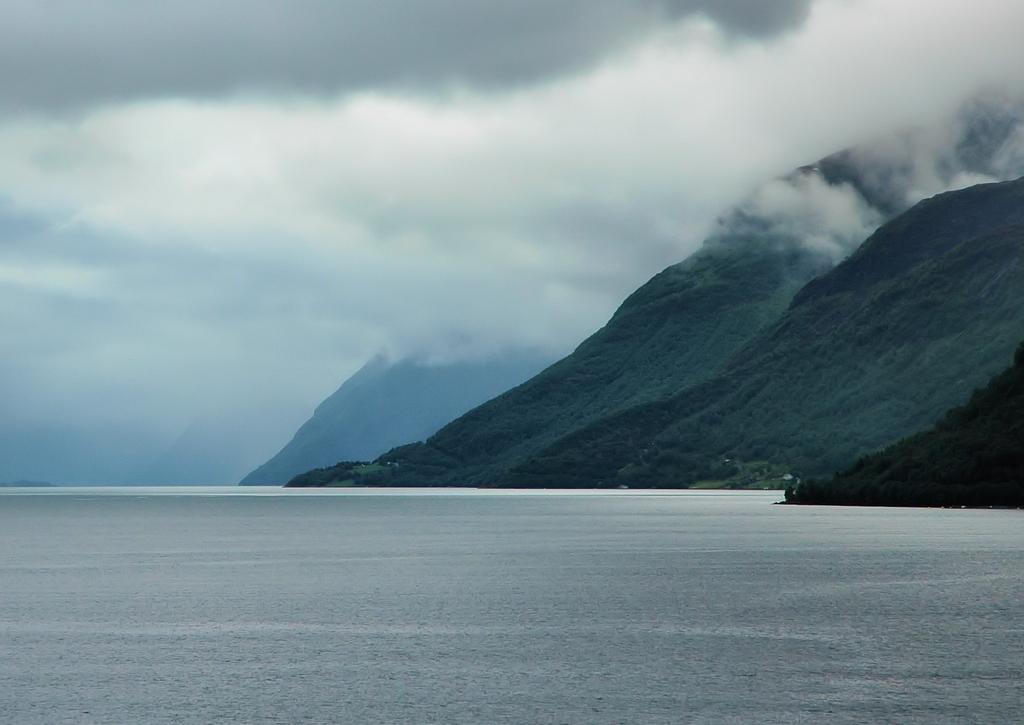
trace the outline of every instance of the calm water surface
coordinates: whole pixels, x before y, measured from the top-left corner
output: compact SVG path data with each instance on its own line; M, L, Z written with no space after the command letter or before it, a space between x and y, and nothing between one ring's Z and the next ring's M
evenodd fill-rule
M771 506L778 493L534 493L67 489L0 492L0 720L6 723L335 722L489 723L1024 722L1024 512L1008 511L805 508Z

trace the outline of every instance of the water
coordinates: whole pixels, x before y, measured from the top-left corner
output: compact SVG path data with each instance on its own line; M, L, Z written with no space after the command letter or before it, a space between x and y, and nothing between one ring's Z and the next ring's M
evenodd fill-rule
M541 493L304 491L199 489L38 490L0 492L0 721L12 723L345 722L481 723L1024 722L1024 514L1016 511L849 509L771 506L778 493Z

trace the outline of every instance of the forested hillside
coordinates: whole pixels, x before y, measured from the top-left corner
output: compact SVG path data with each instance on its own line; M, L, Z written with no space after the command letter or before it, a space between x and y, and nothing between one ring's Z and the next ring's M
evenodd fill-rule
M626 408L591 421L530 455L503 457L478 444L471 422L486 414L489 406L478 408L421 445L402 447L383 456L391 466L366 481L386 484L574 486L690 486L702 481L727 480L752 461L785 467L797 475L821 475L849 465L859 456L927 426L1008 363L1024 329L1024 179L946 193L923 202L878 230L848 260L799 291L787 312L739 348L718 373L671 396ZM508 441L520 442L512 431Z
M966 405L952 410L932 429L912 436L878 453L864 457L853 467L830 480L804 481L787 489L786 499L794 503L879 505L1004 506L1024 506L1024 347L1023 343L1017 350L1013 366L993 379L985 388L975 393Z
M883 174L878 163L866 166L850 152L844 151L775 181L721 218L714 232L693 256L661 272L627 298L606 325L565 358L527 382L474 409L442 429L424 444L412 444L387 455L415 465L419 476L432 477L458 467L456 486L491 482L498 475L584 426L641 404L663 400L717 375L736 352L780 317L802 285L833 266L863 239L845 222L837 226L815 205L824 197L848 206L869 223L877 223L905 205L893 180L905 172L902 159L889 160Z
M851 258L801 291L781 320L737 354L722 375L669 399L623 412L569 436L513 470L508 479L537 486L562 481L600 480L606 485L687 485L706 477L727 477L737 461L771 461L804 476L827 473L849 465L859 456L927 426L1008 363L1024 330L1024 179L947 193L926 201L879 230Z
M927 129L899 133L830 156L766 184L725 215L697 253L657 275L626 300L608 323L567 357L521 385L466 413L426 440L391 450L381 458L394 464L383 473L367 471L367 482L443 485L761 485L794 470L833 470L874 445L882 445L927 423L1006 362L1016 333L1014 311L1002 320L970 320L972 301L958 311L960 294L972 294L971 280L957 280L962 269L975 264L983 276L988 270L985 256L1012 254L1014 245L998 242L1000 229L1014 225L1013 206L993 194L991 224L983 198L992 190L980 187L979 197L938 197L884 227L833 274L825 274L883 223L906 212L922 185L948 189L968 178L1005 178L1017 157L1007 151L1021 134L1020 109L981 102L967 107L952 134L931 135ZM958 324L983 338L977 351L961 356L955 342ZM852 385L841 392L830 381L816 392L818 370L832 367ZM901 394L915 394L933 375L944 382L934 397L904 401ZM980 259L957 246L989 233L996 236L979 245ZM880 295L900 296L892 311L874 299ZM803 429L820 418L832 421L812 434ZM828 399L843 395L853 413ZM865 423L874 433L847 435ZM746 426L738 419L740 409L757 425ZM992 290L1003 290L1008 280L993 280ZM787 431L787 442L773 437L774 430ZM934 303L936 315L930 321L924 311ZM919 382L913 375L918 363L925 374ZM871 395L893 396L865 405ZM887 417L886 405L899 410ZM933 290L947 289L941 300Z

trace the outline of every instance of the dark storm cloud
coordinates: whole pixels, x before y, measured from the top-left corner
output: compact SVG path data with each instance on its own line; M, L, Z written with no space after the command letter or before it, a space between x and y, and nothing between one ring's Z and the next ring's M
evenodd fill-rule
M727 34L744 37L765 37L796 27L806 15L811 0L521 0L500 3L475 0L305 0L290 2L242 0L156 2L0 0L3 22L0 27L0 106L10 109L79 107L97 102L168 96L210 96L238 90L332 93L381 87L428 89L457 83L492 88L531 82L584 68L631 44L668 21L699 15L717 24Z
M773 35L797 27L806 16L811 4L811 0L665 0L662 4L669 12L678 17L696 13L705 15L727 31L742 35L756 37Z

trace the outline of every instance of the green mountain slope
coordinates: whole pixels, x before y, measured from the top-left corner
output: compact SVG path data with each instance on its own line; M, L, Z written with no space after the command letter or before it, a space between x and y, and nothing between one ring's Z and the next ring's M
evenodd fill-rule
M740 351L718 377L666 400L640 406L601 420L562 439L495 482L530 485L586 485L687 486L702 478L728 477L736 461L768 461L804 474L822 474L850 464L856 457L924 427L1007 364L1024 329L1024 179L947 193L926 201L879 229L852 257L802 290L782 319Z
M516 464L588 424L640 404L664 399L714 376L733 355L784 312L796 292L817 275L829 269L863 237L861 227L834 229L811 208L820 195L832 193L845 200L874 227L886 213L870 204L856 188L875 189L871 198L884 199L889 207L902 204L884 188L873 184L873 176L838 156L799 170L768 185L794 207L775 208L756 195L721 218L716 230L694 255L658 274L626 299L606 325L585 341L573 353L530 380L465 414L425 441L389 452L386 457L408 464L406 470L416 472L416 480L448 485L490 485ZM807 244L808 226L814 226L815 244Z
M467 412L422 443L407 445L385 454L385 458L403 463L410 483L429 485L488 485L519 461L556 441L567 432L639 404L664 398L713 376L730 356L783 313L795 293L816 274L833 264L827 252L804 248L793 239L777 233L770 244L764 242L774 233L765 223L755 232L751 218L744 218L743 233L719 233L690 258L661 272L629 297L603 328L582 343L574 352L526 382ZM368 460L363 455L337 456L334 460ZM348 464L342 464L339 475L348 480Z
M403 442L425 438L449 421L496 394L525 380L543 368L551 360L536 353L517 353L494 359L429 366L409 360L392 363L380 357L371 360L317 407L313 415L282 450L242 480L242 485L282 485L300 472L348 459L371 459Z
M1024 180L975 187L930 198L879 229L847 260L800 291L785 314L740 348L717 374L666 398L629 407L580 426L530 456L487 459L458 437L467 421L477 420L488 405L474 410L421 445L403 447L385 455L381 462L393 465L372 472L363 482L382 484L561 486L690 486L704 479L723 480L754 460L802 475L820 475L849 465L856 458L933 423L947 409L964 401L972 390L1007 365L1024 330Z
M995 378L983 389L974 394L967 405L952 410L931 430L912 436L876 454L863 458L852 468L828 481L803 481L787 490L786 500L796 503L881 505L917 505L972 506L983 505L1024 506L1024 347L1023 343L1018 349L1012 367Z
M921 177L941 186L964 174L1004 174L1001 150L1019 127L1019 110L983 104L968 110L943 153L922 160L917 150L926 146L915 133L899 134L881 144L843 151L766 185L722 219L716 231L696 254L662 272L628 298L607 324L569 356L525 383L467 413L424 441L387 452L380 460L397 465L360 472L368 484L476 485L594 485L600 479L607 485L645 480L644 475L620 476L617 469L629 465L634 473L652 472L646 460L637 462L618 449L597 450L590 468L573 463L577 453L568 453L564 467L558 457L599 430L613 428L638 416L647 405L676 417L673 401L707 385L707 400L730 391L719 381L759 354L766 333L771 331L804 284L832 267L878 225L907 208L909 191ZM751 470L775 470L778 465L756 465L758 458L728 466L698 450L674 444L658 451L666 459L686 461L658 474L714 479L743 478ZM610 480L602 456L607 454L621 461ZM348 481L351 466L340 468ZM331 474L316 476L322 484Z
M798 288L828 263L824 257L795 248L789 254L750 248L744 253L735 245L722 248L709 247L686 263L667 269L631 296L603 329L580 345L574 353L526 383L474 409L423 443L397 450L386 457L418 463L433 477L443 472L453 461L458 484L492 483L495 472L559 439L565 432L638 404L660 399L714 375L729 356L780 315Z

